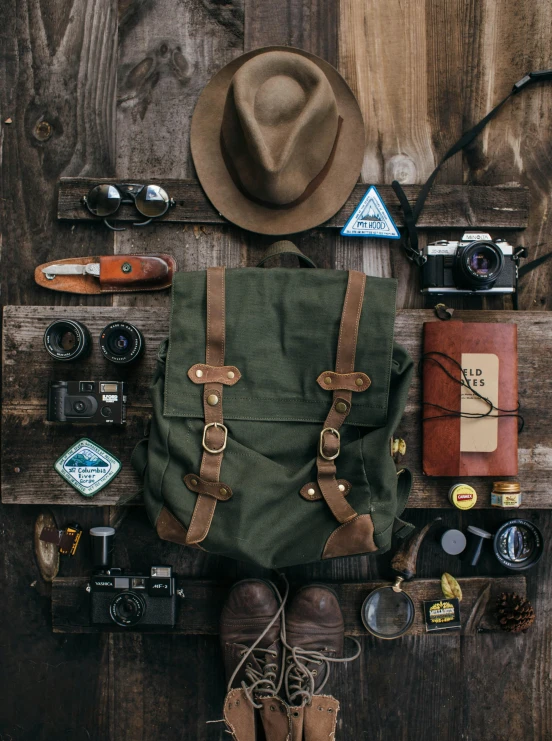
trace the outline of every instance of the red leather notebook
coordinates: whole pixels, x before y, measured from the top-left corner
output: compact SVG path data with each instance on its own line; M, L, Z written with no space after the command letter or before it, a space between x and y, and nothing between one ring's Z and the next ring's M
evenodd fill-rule
M455 416L461 411L486 412L489 406L448 376L438 362L457 380L463 379L460 368L464 369L471 388L492 401L498 408L514 413L518 405L517 325L504 323L464 323L460 321L438 321L424 323L423 340L424 359L422 364L423 376L423 472L429 476L515 476L518 472L518 416L498 416L505 413L492 410L493 418L478 419ZM445 407L449 412L438 407Z

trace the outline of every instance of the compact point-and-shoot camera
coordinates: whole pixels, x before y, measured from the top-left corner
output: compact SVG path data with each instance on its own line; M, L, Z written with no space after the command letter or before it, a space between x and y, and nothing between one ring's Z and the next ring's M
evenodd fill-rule
M171 566L152 566L150 576L139 574L126 574L121 568L111 568L92 576L88 587L91 597L91 622L98 625L113 624L127 628L147 626L169 626L174 627L176 618L176 604L175 581Z
M500 239L492 240L488 233L480 232L466 232L460 241L438 241L427 245L422 252L426 259L422 267L422 292L434 294L454 293L459 294L472 294L480 292L503 294L511 294L517 290L518 262L525 252L522 248L515 250L507 241Z
M114 381L51 381L48 386L47 417L48 422L81 422L91 424L111 424L122 425L126 423L126 386L124 382Z

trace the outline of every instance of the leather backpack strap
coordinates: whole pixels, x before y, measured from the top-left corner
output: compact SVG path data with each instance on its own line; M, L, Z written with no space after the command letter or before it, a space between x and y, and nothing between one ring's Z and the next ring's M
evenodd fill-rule
M365 391L371 383L365 374L359 372L355 381L354 368L359 325L363 303L366 279L365 273L350 270L341 320L336 361L335 373L329 372L321 374L319 383L329 390L333 390L332 406L327 416L321 433L317 458L317 481L323 497L338 521L344 523L356 517L357 513L346 500L343 486L340 490L336 475L337 471L335 461L340 451L340 429L351 410L353 393Z
M203 435L203 454L200 471L200 478L205 482L219 482L220 470L227 439L227 429L223 423L223 383L210 381L204 383L203 397L205 425ZM225 343L225 267L207 268L207 317L206 340L206 366L224 367ZM192 545L202 542L208 534L218 499L211 494L200 493L197 498L186 539L187 544ZM197 382L202 383L202 376L198 376Z

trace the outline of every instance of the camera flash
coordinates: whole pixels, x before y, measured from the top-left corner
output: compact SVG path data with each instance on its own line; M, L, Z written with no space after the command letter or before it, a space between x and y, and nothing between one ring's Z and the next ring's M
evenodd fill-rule
M118 388L117 387L117 383L111 383L107 382L109 383L101 383L100 385L101 389L101 393L117 393Z
M151 568L151 576L161 578L170 578L172 574L172 567L168 566L157 566Z

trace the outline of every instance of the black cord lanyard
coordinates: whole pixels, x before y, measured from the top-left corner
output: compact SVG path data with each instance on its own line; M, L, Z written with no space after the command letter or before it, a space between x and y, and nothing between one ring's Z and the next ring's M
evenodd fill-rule
M450 148L431 174L421 190L413 207L409 202L403 189L399 182L394 179L392 186L402 207L406 230L406 237L403 241L403 247L409 259L421 267L428 260L419 250L416 224L432 186L442 166L448 159L462 150L475 139L483 129L496 115L508 100L533 82L552 80L552 69L529 72L513 86L512 91L472 128L463 134L461 138ZM552 256L552 253L540 257L520 269L519 273L520 277L539 265Z

